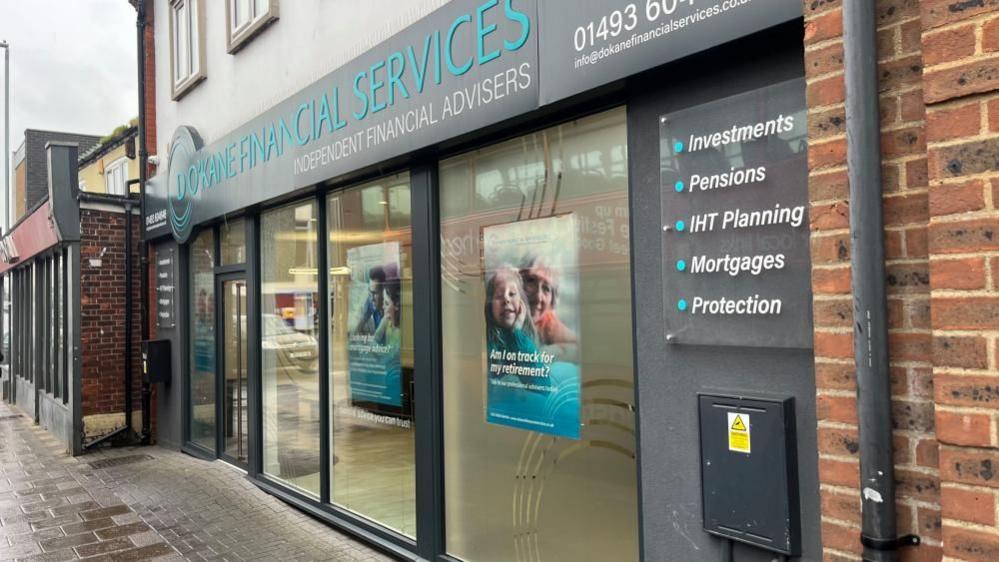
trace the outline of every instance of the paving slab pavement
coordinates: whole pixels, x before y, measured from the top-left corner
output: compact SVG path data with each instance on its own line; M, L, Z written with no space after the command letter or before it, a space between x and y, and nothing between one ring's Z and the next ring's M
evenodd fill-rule
M258 489L238 470L221 462L208 462L156 446L107 449L77 458L70 457L55 438L6 404L0 403L0 560L36 561L247 560L386 562L393 560L347 535L317 521Z

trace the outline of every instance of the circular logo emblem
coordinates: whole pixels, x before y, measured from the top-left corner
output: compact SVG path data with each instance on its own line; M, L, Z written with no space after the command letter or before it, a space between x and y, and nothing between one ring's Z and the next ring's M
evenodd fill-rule
M183 126L178 128L173 137L169 154L167 214L173 234L178 243L186 243L193 226L193 212L198 198L198 175L194 165L196 155L202 144L196 132L189 127Z

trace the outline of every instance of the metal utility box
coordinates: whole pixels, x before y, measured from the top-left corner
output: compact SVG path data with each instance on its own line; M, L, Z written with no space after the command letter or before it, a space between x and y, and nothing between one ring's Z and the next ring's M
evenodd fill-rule
M162 383L169 384L171 380L171 353L170 340L150 340L142 342L142 365L144 381L150 383Z
M711 534L792 556L800 554L801 548L793 398L773 399L701 394L699 400L703 521L704 530Z

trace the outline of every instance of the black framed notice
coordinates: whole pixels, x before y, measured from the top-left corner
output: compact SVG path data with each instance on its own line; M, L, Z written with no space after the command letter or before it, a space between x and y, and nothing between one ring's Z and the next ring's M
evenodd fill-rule
M790 348L812 347L807 168L807 132L803 79L793 80L660 116L660 176L663 247L662 260L666 337L669 343Z

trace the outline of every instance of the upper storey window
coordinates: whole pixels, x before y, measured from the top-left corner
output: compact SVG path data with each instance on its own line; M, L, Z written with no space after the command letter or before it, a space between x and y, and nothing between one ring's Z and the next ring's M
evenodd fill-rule
M227 49L229 53L234 53L245 45L254 36L268 25L278 18L278 0L226 0L227 20Z
M173 0L171 3L170 16L172 99L179 99L198 83L205 78L203 20L203 11L202 0Z

